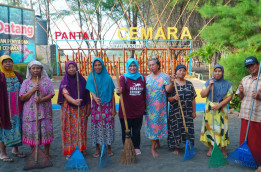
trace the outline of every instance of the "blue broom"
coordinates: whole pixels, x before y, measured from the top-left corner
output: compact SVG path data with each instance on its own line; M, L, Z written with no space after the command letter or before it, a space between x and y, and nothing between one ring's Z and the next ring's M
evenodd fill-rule
M103 141L101 147L101 154L100 159L99 168L102 168L106 166L109 162L111 158L112 157L108 156L108 152L106 144L104 138L104 128L103 119L101 105L100 103L99 108L101 120L102 134L102 139ZM93 78L96 91L97 95L98 98L99 96L97 85L93 71L92 69L92 74Z
M254 106L255 99L253 99L252 102L248 123L245 139L244 143L238 148L230 154L230 155L226 158L233 163L244 166L252 168L257 168L258 166L255 161L249 148L247 144L248 132L249 132L250 122L253 110L253 106ZM261 65L260 64L259 68L257 80L255 88L255 93L257 90L257 89L260 73L261 69Z
M88 166L78 146L79 138L79 127L80 110L80 106L78 106L78 112L77 129L77 143L76 147L74 151L67 161L66 160L65 167L64 171L73 171L75 169L77 171L89 171L89 170ZM78 99L80 99L79 81L78 70L76 74L77 81Z
M180 100L178 100L179 105L181 112L183 121L184 129L185 127L186 137L186 141L185 152L183 162L187 160L192 159L196 154L196 152L194 148L189 139L188 132L186 125L185 119L182 107ZM174 83L176 94L179 96L176 83L174 78Z

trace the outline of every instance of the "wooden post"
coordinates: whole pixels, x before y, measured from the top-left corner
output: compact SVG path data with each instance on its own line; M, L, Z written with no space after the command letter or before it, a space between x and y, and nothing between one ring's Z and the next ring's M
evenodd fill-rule
M115 66L115 56L113 54L113 66Z
M61 76L62 75L61 64L60 52L58 53L58 57L59 71L59 76Z
M167 71L166 58L166 52L163 53L164 63L164 72L167 73L167 72L166 69Z
M123 48L123 73L125 73L125 48Z
M118 57L118 67L119 75L121 75L120 60L120 57Z

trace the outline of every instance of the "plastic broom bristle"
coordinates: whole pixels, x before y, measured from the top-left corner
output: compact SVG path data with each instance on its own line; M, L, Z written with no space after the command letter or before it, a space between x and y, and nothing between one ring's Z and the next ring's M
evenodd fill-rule
M102 146L100 160L100 162L99 167L102 168L106 166L109 162L111 158L112 157L108 156L108 153L107 148L105 143L103 141Z
M255 161L247 144L246 141L242 144L242 145L230 154L227 158L227 159L233 163L247 167L253 168L257 168L258 167Z
M208 165L208 168L217 168L228 164L228 162L224 155L215 142L214 145L211 155Z
M193 146L190 142L189 140L186 140L185 152L183 161L185 161L193 158L196 154L196 152Z
M65 165L65 169L63 170L68 171L73 171L75 169L77 171L89 171L89 169L83 155L82 154L77 145L74 151L70 157L66 162Z

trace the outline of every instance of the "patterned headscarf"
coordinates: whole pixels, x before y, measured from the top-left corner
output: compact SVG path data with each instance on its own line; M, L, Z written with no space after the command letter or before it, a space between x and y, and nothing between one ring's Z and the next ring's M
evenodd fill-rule
M26 79L31 79L32 77L31 72L30 74L30 69L33 65L37 65L42 67L41 78L47 77L48 78L49 78L46 71L45 70L42 63L38 61L32 61L28 64L27 68Z
M5 69L3 65L3 61L7 59L9 59L13 61L13 59L8 55L4 55L0 57L0 67L2 72L4 73L5 77L10 78L15 78L16 75L15 74L12 68L10 71L6 70Z

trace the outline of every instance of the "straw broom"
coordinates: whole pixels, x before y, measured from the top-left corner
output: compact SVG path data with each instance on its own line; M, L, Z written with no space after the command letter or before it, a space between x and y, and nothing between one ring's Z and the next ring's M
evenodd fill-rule
M120 94L120 98L122 110L124 119L125 127L125 139L124 148L120 158L120 163L125 165L129 165L133 163L136 163L137 159L137 158L133 143L131 139L131 133L128 127L127 119L125 110L123 98L122 94ZM118 87L120 87L119 75L117 70L117 66L114 66L114 70L117 80Z

